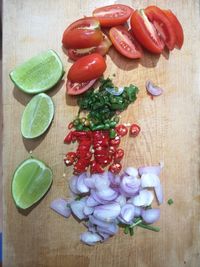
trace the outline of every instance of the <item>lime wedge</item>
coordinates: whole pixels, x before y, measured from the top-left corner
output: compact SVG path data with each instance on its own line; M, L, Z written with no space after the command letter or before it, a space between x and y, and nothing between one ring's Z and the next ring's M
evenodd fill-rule
M34 94L46 91L53 87L62 77L64 73L63 65L58 55L52 50L47 51L43 52L36 56L30 59L21 65L15 68L10 74L11 79L18 88L25 92L30 94Z
M22 209L26 209L30 207L38 201L43 197L50 187L52 182L52 177L53 175L51 169L45 165L42 161L32 158L31 158L24 161L19 165L15 171L12 182L12 195L15 202L18 207Z
M32 98L25 108L25 109L22 116L21 123L21 132L24 138L30 139L38 137L44 133L48 128L53 118L54 114L54 105L52 99L47 95L43 93L40 93Z

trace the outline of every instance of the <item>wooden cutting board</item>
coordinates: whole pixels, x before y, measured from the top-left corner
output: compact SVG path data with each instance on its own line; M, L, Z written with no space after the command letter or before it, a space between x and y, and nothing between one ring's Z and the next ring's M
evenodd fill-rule
M175 50L169 54L157 56L146 53L142 60L129 60L122 57L112 47L106 59L108 66L104 77L115 74L114 81L116 85L136 84L140 89L139 98L122 115L121 122L137 122L141 127L141 134L135 139L127 136L121 144L127 154L123 162L123 166L138 166L146 164L156 164L163 160L165 165L161 178L166 199L161 207L161 218L157 225L161 226L161 231L156 233L143 229L138 229L133 237L124 235L122 231L107 242L93 247L85 246L79 242L79 234L84 231L84 227L72 218L65 219L52 212L49 207L52 200L58 197L70 197L67 185L73 169L66 169L63 163L63 156L66 151L75 149L75 145L67 146L63 144L63 138L67 131L66 125L74 118L77 113L76 99L65 96L65 86L66 76L55 88L47 93L53 98L56 108L55 118L49 131L40 138L34 141L28 141L23 139L20 132L20 119L25 106L31 98L14 87L8 76L10 71L17 65L41 51L51 48L58 52L62 59L67 73L71 64L63 52L61 45L61 39L63 31L71 22L86 15L91 15L92 10L96 7L115 2L113 1L99 1L35 0L13 0L4 2L3 19L3 113L4 117L3 140L4 238L4 267L70 267L74 266L91 267L134 267L172 267L189 266L196 267L200 265L200 235L199 231L200 213L199 169L200 149L200 66L199 1L191 0L163 1L120 1L135 8L141 8L151 4L156 4L163 8L170 8L175 12L183 25L185 36L184 46L181 51ZM54 174L54 182L47 196L35 207L31 211L22 213L16 209L11 196L11 181L13 172L18 164L29 156L29 151L52 167ZM164 94L152 101L145 91L145 82L148 78L165 89ZM169 198L173 198L175 204L170 206L166 203Z

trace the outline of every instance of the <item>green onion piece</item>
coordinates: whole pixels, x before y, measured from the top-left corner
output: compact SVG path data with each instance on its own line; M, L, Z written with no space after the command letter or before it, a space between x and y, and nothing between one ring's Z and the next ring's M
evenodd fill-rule
M134 235L134 231L133 228L129 228L130 234L130 236L133 236Z
M167 202L170 206L171 205L174 203L173 199L170 198Z
M135 222L128 227L132 228L141 223L142 223L142 219L140 218L138 218L134 221Z
M111 129L109 133L110 138L115 138L116 134L116 131L113 129Z
M124 229L124 233L127 234L128 234L129 231L129 227L127 225Z
M148 225L143 223L139 223L138 225L139 227L147 229L152 231L159 232L160 230L160 228L155 226Z

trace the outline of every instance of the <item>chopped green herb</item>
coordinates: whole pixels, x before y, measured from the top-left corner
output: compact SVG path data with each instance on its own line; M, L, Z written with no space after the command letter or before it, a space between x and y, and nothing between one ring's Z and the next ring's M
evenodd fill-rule
M171 205L174 203L173 199L170 198L167 202L170 206Z
M114 84L110 78L105 79L101 79L99 89L94 91L95 90L89 90L78 99L78 104L80 108L80 112L83 111L87 111L88 113L86 119L90 121L90 125L88 127L92 130L97 130L96 127L101 125L100 129L104 130L108 130L115 127L119 120L119 119L116 115L116 111L122 111L127 108L129 104L133 103L136 99L138 91L137 87L131 84L129 87L125 87L123 93L120 95L113 95L107 92L106 88L115 88ZM81 130L80 124L75 125L76 130ZM116 90L118 89L116 86ZM78 119L81 120L81 118Z
M75 201L81 200L83 197L83 196L78 195L75 199Z
M110 138L115 138L116 134L116 131L113 129L111 129L109 133Z
M160 228L155 226L148 225L143 223L140 223L136 226L140 226L139 227L147 229L152 231L159 232L160 230Z
M125 234L128 234L129 232L129 227L127 226L125 226L124 231Z
M148 206L146 206L145 209L147 210L148 209L152 209L152 206L150 205Z
M133 228L129 228L130 234L130 236L133 236L134 234L134 229Z
M136 226L141 223L142 223L142 219L139 217L140 218L136 218L133 224L132 224L128 227L132 228Z

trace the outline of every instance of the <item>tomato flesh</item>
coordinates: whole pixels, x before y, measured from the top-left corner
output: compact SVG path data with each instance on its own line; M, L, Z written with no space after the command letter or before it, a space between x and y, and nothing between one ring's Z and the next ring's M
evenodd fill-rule
M175 30L176 40L176 45L180 50L182 46L184 41L184 36L183 29L179 21L175 15L176 14L173 14L171 10L162 10L169 20L173 26L174 32Z
M79 83L74 83L69 80L67 82L66 86L67 94L70 95L78 95L83 93L89 89L93 86L97 79L93 79L93 80L85 82Z
M134 35L141 45L151 52L153 53L157 53L157 54L161 53L164 48L164 43L160 36L158 35L156 30L154 26L148 19L144 12L144 10L140 9L142 10L138 10L134 11L131 17L130 24L131 22L131 29Z
M88 18L79 19L73 23L64 31L62 41L64 48L68 49L69 48L86 48L94 46L98 46L101 42L103 38L102 33L99 26L99 22L96 18L92 17L88 17Z
M93 16L97 18L100 22L101 26L106 27L111 27L124 24L128 19L133 11L133 9L128 6L120 4L113 4L115 5L111 5L98 8L93 11Z
M157 31L160 35L166 45L169 50L173 50L175 46L176 40L175 32L173 28L173 26L169 19L166 16L161 9L155 6L150 6L145 9L145 13L148 18L153 24Z
M69 70L67 78L71 81L80 83L89 81L99 78L104 72L106 68L106 64L104 59L101 55L97 53L93 53L93 54L85 56L79 59L73 64Z
M128 31L125 27L121 26L110 28L109 35L113 44L119 53L128 58L141 58L143 54L141 46L139 44L132 35L132 34L128 32Z
M68 55L71 60L75 61L84 56L87 55L94 53L98 53L102 55L103 56L107 53L109 49L112 44L108 37L104 34L103 35L103 39L101 43L96 47L85 48L79 49L73 49L75 48L68 49Z

